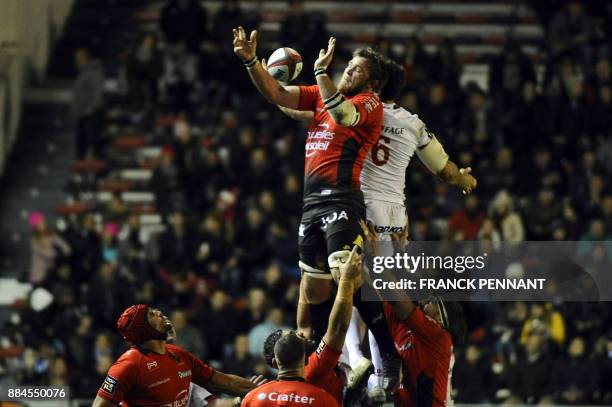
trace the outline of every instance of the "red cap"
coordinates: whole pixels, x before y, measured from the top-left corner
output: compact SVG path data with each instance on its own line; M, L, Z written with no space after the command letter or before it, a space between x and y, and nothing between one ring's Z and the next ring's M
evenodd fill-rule
M130 307L123 311L116 323L116 328L123 339L133 344L138 344L150 340L164 340L167 338L167 334L158 331L149 324L147 317L148 306L142 304L138 304Z

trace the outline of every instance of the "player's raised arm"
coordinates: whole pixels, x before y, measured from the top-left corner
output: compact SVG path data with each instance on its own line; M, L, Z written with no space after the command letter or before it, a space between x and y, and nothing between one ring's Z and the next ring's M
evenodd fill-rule
M267 71L259 62L256 54L257 40L257 30L252 31L248 40L243 26L240 26L233 30L233 44L235 54L241 59L245 66L253 83L262 95L271 103L281 106L293 109L297 108L299 103L300 93L299 88L295 86L281 86Z
M358 246L355 245L346 261L340 265L338 272L338 286L336 295L329 319L327 330L324 336L325 343L334 349L339 350L343 348L345 338L351 318L353 306L353 297L355 290L357 290L361 284L361 261L360 257L357 253Z
M321 97L330 115L335 122L342 126L355 126L359 121L359 112L352 102L345 99L326 72L333 58L333 54L335 49L336 40L334 37L330 37L327 50L321 48L318 59L315 61L314 68L315 76Z

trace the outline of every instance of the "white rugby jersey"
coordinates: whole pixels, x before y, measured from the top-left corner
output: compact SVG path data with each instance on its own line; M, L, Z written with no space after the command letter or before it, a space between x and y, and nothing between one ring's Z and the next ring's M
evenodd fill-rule
M405 204L405 173L409 163L416 150L427 145L431 139L422 120L415 114L411 113L395 104L384 103L381 134L378 143L372 147L366 158L360 177L361 189L364 194L365 200L383 201L401 204Z

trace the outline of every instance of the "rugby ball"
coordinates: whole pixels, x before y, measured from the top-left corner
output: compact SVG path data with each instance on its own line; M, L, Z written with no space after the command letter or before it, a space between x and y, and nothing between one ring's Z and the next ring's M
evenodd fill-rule
M278 81L284 83L288 83L297 78L302 70L302 59L299 53L293 49L288 47L282 47L272 53L267 62L267 69L271 76L275 78Z

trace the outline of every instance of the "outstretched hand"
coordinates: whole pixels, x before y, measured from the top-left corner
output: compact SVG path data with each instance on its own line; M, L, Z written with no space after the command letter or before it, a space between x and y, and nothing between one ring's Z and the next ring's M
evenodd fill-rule
M460 168L459 172L461 176L459 180L459 187L461 188L463 195L467 195L471 194L473 190L477 188L477 180L471 174L472 169L469 167L466 168Z
M251 32L249 40L247 39L245 30L241 25L237 28L233 29L233 41L234 53L244 62L248 61L256 56L257 38L257 31L255 30Z
M336 41L336 37L330 37L327 50L323 49L320 50L318 58L314 64L314 70L321 68L327 68L330 64L332 60L335 48Z

